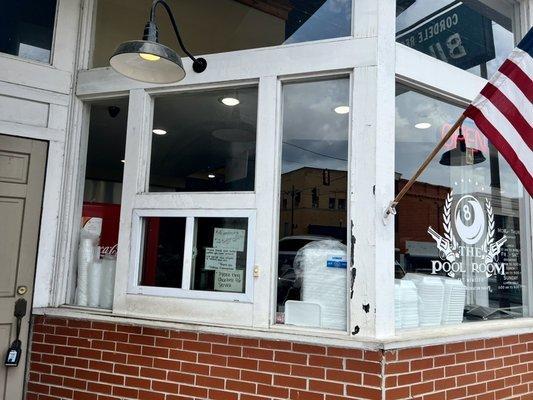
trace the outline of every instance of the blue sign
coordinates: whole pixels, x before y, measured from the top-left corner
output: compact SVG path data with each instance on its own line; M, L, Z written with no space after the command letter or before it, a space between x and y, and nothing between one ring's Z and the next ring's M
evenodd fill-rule
M465 5L458 2L439 10L405 29L397 33L396 41L455 66L465 70L489 61L495 58L494 40L491 20Z
M346 269L347 267L347 261L345 256L329 256L327 260L327 267L330 268L341 268Z

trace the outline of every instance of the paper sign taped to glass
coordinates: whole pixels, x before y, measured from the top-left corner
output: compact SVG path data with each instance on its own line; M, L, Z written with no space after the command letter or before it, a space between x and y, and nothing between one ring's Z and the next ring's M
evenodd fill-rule
M215 270L215 279L214 288L216 291L243 292L244 270L236 270L232 271L224 270Z
M213 247L219 249L224 249L236 251L244 251L245 230L240 229L218 228L214 228Z
M214 270L225 269L234 270L236 267L236 252L232 250L216 248L205 248L205 270Z

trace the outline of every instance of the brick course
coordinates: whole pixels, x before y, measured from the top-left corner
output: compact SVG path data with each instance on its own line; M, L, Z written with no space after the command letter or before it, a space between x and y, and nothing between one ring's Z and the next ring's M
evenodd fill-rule
M455 399L498 400L509 398L525 400L533 398L533 334L388 351L375 351L303 344L286 341L247 338L81 320L36 316L34 320L26 400L121 400L125 399L164 400L204 399L223 400L256 400L279 399L303 400L396 399L446 400Z

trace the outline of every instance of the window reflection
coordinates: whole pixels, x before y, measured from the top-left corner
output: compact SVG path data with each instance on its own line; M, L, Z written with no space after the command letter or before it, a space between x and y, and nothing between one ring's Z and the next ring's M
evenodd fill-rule
M442 149L397 207L396 232L396 275L397 327L402 328L451 324L477 320L527 316L528 268L532 267L523 254L523 233L520 228L523 188L507 163L471 121L467 120ZM416 92L398 84L396 102L396 192L400 191L422 162L463 111L458 107ZM418 301L410 302L413 291L417 291Z
M513 49L514 41L510 18L504 16L475 0L456 1L452 0L397 0L396 21L397 41L438 59L486 78L490 77L497 69Z
M175 16L180 29L180 33L185 40L188 48L194 54L208 54L294 43L346 36L351 34L351 0L185 0L175 1L169 0L169 4L175 12ZM107 0L98 2L96 23L95 46L93 58L94 67L108 66L108 60L119 43L134 38L139 38L142 33L140 29L146 22L150 6L151 0L128 1L124 0ZM181 53L170 24L162 17L159 29L161 42Z
M283 88L283 135L280 213L280 234L278 264L277 322L289 324L343 330L346 326L346 248L347 222L346 217L348 126L349 94L348 78L321 81L312 81L286 84Z
M155 98L150 175L150 191L249 191L254 189L257 110L257 88L240 88L180 94Z
M20 0L13 2L9 2L5 1L1 2L2 8L0 15L0 52L15 55L24 58L42 62L49 63L50 59L52 44L56 9L56 0L42 0L38 1L24 0Z

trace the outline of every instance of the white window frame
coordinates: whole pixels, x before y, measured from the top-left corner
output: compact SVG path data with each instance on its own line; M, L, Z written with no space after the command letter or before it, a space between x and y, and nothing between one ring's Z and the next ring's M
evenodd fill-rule
M255 219L255 212L248 210L187 210L135 209L132 216L131 251L131 268L128 274L130 278L128 289L129 294L147 295L169 297L183 297L229 301L251 302L253 298L253 274ZM194 245L193 241L196 230L195 222L204 217L229 218L247 218L247 244L244 293L206 291L191 289L191 279L193 264ZM143 233L142 217L182 217L186 219L182 276L182 288L177 288L139 285L142 265Z

